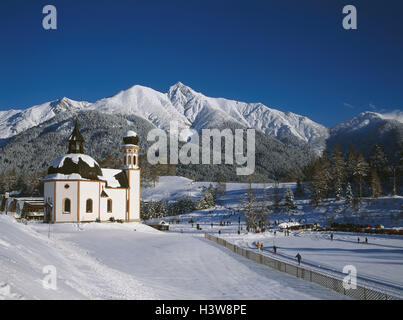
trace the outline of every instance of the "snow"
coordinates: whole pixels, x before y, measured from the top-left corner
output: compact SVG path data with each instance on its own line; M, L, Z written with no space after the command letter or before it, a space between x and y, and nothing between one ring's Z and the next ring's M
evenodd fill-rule
M207 232L217 235L221 229L221 236L238 245L253 250L257 241L264 243L263 254L272 255L271 248L274 242L278 249L278 259L294 264L297 251L302 255L302 265L329 274L341 276L343 266L349 264L356 266L359 280L386 291L401 292L403 285L403 238L398 236L360 234L335 232L333 242L328 232L292 231L287 238L283 232L246 233L244 220L237 210L241 196L247 191L248 184L229 183L225 194L219 197L215 208L195 211L176 217L167 217L151 222L158 223L163 220L170 224L168 232L161 232L141 223L69 223L52 225L30 222L26 225L16 222L12 217L0 214L0 292L10 291L3 297L11 299L243 299L344 299L345 297L320 286L256 263L243 257L204 238L203 233ZM162 177L155 188L151 187L142 190L143 199L161 199L174 200L190 195L196 199L210 182L196 182L180 177ZM322 211L313 212L304 199L296 199L297 211L292 214L282 213L269 219L278 219L282 223L292 223L300 219L325 225L327 220ZM58 273L58 291L43 289L41 281L44 276L42 270L45 265L55 265ZM403 197L391 197L380 200L380 207L386 207L389 212L401 206ZM287 188L296 188L294 183L280 184L280 195ZM387 227L394 223L382 216L378 219ZM356 242L358 236L362 238L367 235L369 244ZM241 235L237 233L239 217L242 225ZM363 210L371 215L372 206L368 205ZM219 226L219 221L231 221L224 226ZM263 184L253 184L254 188L264 188ZM172 224L173 219L179 219L179 224ZM203 230L195 230L197 222ZM273 185L264 185L269 189ZM190 219L195 222L192 227Z
M75 101L64 97L62 99L44 103L39 105L36 105L24 110L9 110L0 112L0 138L8 138L17 134L25 130L40 124L52 118L59 113L65 111L76 112L85 108L90 104L85 101Z
M345 133L346 132L352 132L362 130L375 124L383 120L395 120L399 122L403 123L403 111L399 110L395 110L390 112L384 113L380 113L369 111L363 112L352 118L348 120L342 122L331 128L332 135Z
M102 176L98 176L99 179L107 182L107 186L110 187L120 187L120 184L117 179L116 181L115 175L119 174L122 170L117 169L113 169L101 168L102 174Z
M45 180L89 180L84 178L79 174L75 173L71 174L64 174L58 173L56 174L49 174L42 179Z
M135 131L129 130L125 135L125 137L136 137L137 135L137 133L133 132Z
M169 131L171 121L177 122L180 128L191 127L198 131L209 126L219 125L228 120L234 121L245 127L254 128L267 134L282 139L290 134L301 140L309 143L320 151L324 146L319 142L328 137L328 129L306 117L289 112L284 112L270 108L260 103L248 103L225 99L208 97L179 82L169 88L168 93L162 93L147 87L137 85L122 91L111 97L105 98L92 103L75 101L65 98L55 101L49 102L23 110L11 110L0 113L0 138L8 138L52 118L59 112L68 111L73 114L83 110L95 110L109 114L133 114L147 120L156 127Z
M297 226L301 224L297 222L283 222L285 223L281 223L277 226L280 228L288 228L293 226Z
M59 168L63 166L65 159L70 158L74 163L78 164L79 160L80 159L85 162L91 167L94 167L96 164L98 167L98 163L91 157L84 154L72 153L70 154L66 154L62 156L59 157L52 162L50 166L55 168Z
M11 216L0 215L0 290L0 299L140 299L152 299L156 297L152 290L133 278L123 273L103 265L85 251L77 247L70 246L53 238L53 226L38 224L43 229L43 234L37 233L31 226L18 223ZM44 277L43 268L50 265L55 266L57 273L57 290L45 289L42 284ZM73 228L74 224L68 224L64 228ZM50 226L51 238L46 237ZM4 295L5 290L10 291Z
M286 236L280 232L275 235L272 231L261 234L249 234L241 236L235 235L223 235L229 241L246 248L256 248L255 244L258 240L263 246L268 255L273 256L272 246L276 244L277 250L276 258L295 264L295 257L298 252L302 257L302 266L330 274L342 279L346 275L342 273L344 265L353 265L357 270L358 282L374 288L379 288L383 291L400 295L403 299L403 238L380 235L369 235L334 232L334 240L330 241L330 232L291 231L290 236ZM368 244L363 243L364 237L368 237ZM362 238L360 243L356 242L358 237Z
M240 200L247 190L249 184L235 183L227 183L226 193L219 197L215 208L191 212L180 216L180 224L170 224L170 232L192 235L201 235L208 232L218 236L218 229L225 239L245 248L256 249L255 243L258 241L263 243L268 255L272 255L272 249L273 243L278 247L278 258L290 263L295 263L295 255L299 252L302 256L303 266L341 278L345 276L342 272L344 266L350 264L355 266L358 272L359 282L385 292L403 297L403 237L377 234L334 232L334 241L330 241L330 232L296 231L291 231L287 238L281 231L281 227L299 225L299 221L309 224L319 223L322 227L328 225L330 219L336 222L344 223L369 224L373 225L380 224L390 228L401 229L401 210L403 203L403 197L383 197L376 199L364 199L358 212L348 209L343 209L343 202L331 199L324 205L316 208L309 205L309 200L296 198L295 202L298 208L295 212L290 213L282 212L269 217L270 221L278 220L280 225L272 227L277 233L267 231L263 233L246 233L244 217L238 211ZM288 188L295 189L295 183L281 183L279 187L281 199ZM272 184L252 184L258 196L264 187L270 191ZM240 217L242 230L238 236L238 221ZM191 192L189 184L183 184L183 189ZM230 225L220 226L222 221L230 221ZM163 183L167 185L170 178L166 177ZM196 223L203 229L196 231ZM165 217L165 221L169 221L175 218ZM368 238L368 244L362 243L366 237ZM197 184L193 183L193 187L196 191ZM361 244L356 243L359 236ZM176 190L176 194L181 194L180 190ZM158 222L158 218L149 222ZM159 192L158 185L154 192ZM148 197L152 192L148 190ZM194 222L193 227L190 221Z
M385 113L379 113L380 117L383 119L391 120L395 120L400 122L403 123L403 111L401 110L393 110L393 111Z
M157 201L164 200L169 201L189 197L196 199L200 198L203 192L203 188L215 183L207 182L195 182L190 179L178 176L161 176L155 187L148 187L142 188L141 193L141 197L143 201Z
M101 264L135 279L156 294L156 299L318 299L322 298L337 299L342 297L332 292L315 285L301 281L291 276L282 274L227 251L211 242L203 238L180 234L163 233L141 224L94 223L80 225L80 229L67 224L53 226L52 236L65 245L82 250L92 257L96 257L97 261ZM46 234L46 226L37 223L33 228L41 233Z
M110 223L64 224L48 225L40 223L30 223L26 225L17 222L10 216L0 215L0 275L0 286L9 289L8 295L1 289L0 298L13 299L323 299L338 299L343 297L321 287L278 272L236 255L201 237L182 234L163 233L140 223ZM41 285L44 278L43 268L49 265L55 266L57 271L57 290L46 289Z

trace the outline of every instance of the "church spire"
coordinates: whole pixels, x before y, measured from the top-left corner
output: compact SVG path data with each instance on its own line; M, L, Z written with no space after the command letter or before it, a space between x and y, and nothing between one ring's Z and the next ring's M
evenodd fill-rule
M84 152L83 148L83 144L84 140L78 128L78 117L76 114L76 117L75 126L71 135L69 139L69 144L68 153L82 153Z

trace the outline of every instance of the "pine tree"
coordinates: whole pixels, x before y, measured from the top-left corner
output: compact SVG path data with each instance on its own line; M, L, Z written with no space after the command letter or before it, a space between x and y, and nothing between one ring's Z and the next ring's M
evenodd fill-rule
M280 204L279 187L279 185L278 181L275 181L273 187L273 210L274 212L278 212Z
M343 154L338 145L337 144L334 148L333 161L333 186L335 194L337 200L341 200L343 197L343 186L345 179L345 163Z
M375 198L379 197L381 195L382 191L380 180L376 169L372 167L371 172L371 196Z
M284 198L285 205L288 210L294 210L298 207L295 204L294 199L294 195L291 189L289 188L287 188L285 195L285 200Z
M326 183L326 187L327 188L323 189L324 194L324 197L327 198L329 194L329 191L332 180L332 164L331 160L330 153L328 150L324 150L321 159L322 172L323 176L322 178L324 179Z
M266 186L264 185L260 199L259 204L257 211L257 219L259 228L261 229L265 228L266 225L269 224L268 217L269 213L270 215L270 211L268 208L267 203Z
M298 179L297 182L295 195L298 197L303 197L304 195L304 190L300 179Z
M218 171L215 175L216 185L216 191L218 196L224 195L226 191L226 183L224 181L222 174L219 172Z
M354 169L353 176L357 179L359 188L359 198L361 199L363 194L362 190L363 186L363 179L367 176L369 167L362 154L359 154L358 158L357 156L356 164Z
M382 146L377 144L378 145L375 145L372 151L371 155L369 159L369 163L370 167L376 169L380 180L383 183L387 183L388 178L390 175L390 169L387 157Z
M350 145L348 155L347 153L346 161L346 165L345 170L346 168L346 174L347 180L351 183L355 182L354 181L354 173L356 165L357 159L357 155L354 149L353 145Z
M258 223L258 215L256 205L256 197L255 192L252 187L251 181L250 180L247 193L242 196L241 201L241 211L244 215L245 218L247 231L254 231L257 229Z
M204 192L203 195L200 200L198 206L199 209L206 209L211 207L215 205L216 199L215 190L211 184L210 185Z
M354 197L351 185L350 183L347 183L345 199L345 203L349 205L352 205L353 203Z
M311 204L316 205L317 205L324 199L325 199L328 191L328 187L326 177L325 179L321 161L319 160L315 163L314 167L313 178L311 183L309 187L311 192Z

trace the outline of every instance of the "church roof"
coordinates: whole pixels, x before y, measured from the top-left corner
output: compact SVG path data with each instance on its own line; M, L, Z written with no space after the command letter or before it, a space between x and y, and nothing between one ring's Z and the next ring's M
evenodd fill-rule
M128 188L128 180L126 175L125 172L119 169L115 169L101 168L102 172L102 176L98 176L100 180L106 181L108 187L124 188Z
M129 129L123 138L124 144L127 145L138 145L139 139L138 135L133 131Z
M53 176L52 179L77 179L100 180L97 176L102 176L102 172L97 162L91 157L85 154L71 153L62 156L54 160L48 170L48 175L60 174L57 176ZM50 177L46 176L45 179L49 179Z

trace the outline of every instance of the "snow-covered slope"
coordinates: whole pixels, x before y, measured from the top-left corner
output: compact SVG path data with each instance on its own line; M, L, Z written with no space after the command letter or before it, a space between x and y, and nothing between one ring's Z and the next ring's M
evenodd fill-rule
M348 120L342 122L331 128L331 134L337 134L356 131L361 130L365 128L369 128L374 125L378 123L382 122L382 120L393 120L398 122L403 123L403 111L398 110L393 112L383 114L369 111L363 112L352 118Z
M352 118L343 122L342 122L330 129L330 136L327 142L328 147L331 148L337 144L346 152L351 143L357 151L361 152L365 155L369 155L374 145L379 144L383 146L389 159L395 159L397 155L396 151L399 144L403 143L403 131L402 112L395 112L387 114L383 114L366 111L368 112L363 112Z
M81 110L96 110L103 113L112 114L136 115L147 120L159 128L168 129L171 121L177 121L181 127L190 127L199 130L209 127L218 127L228 121L239 124L243 127L254 128L266 134L282 140L292 138L311 144L317 149L323 148L324 142L328 135L328 130L323 126L314 122L306 117L289 112L284 112L270 108L260 103L247 103L221 98L212 98L199 93L179 82L169 88L168 93L162 93L147 87L137 85L122 91L111 97L105 98L93 103L74 101L66 98L46 103L23 110L12 110L0 112L0 138L8 138L50 119L59 113L64 111L77 112Z
M254 128L281 140L287 137L292 136L318 147L318 140L325 140L328 136L328 130L323 126L314 122L306 117L289 112L284 112L270 108L260 103L247 103L221 98L211 98L199 93L179 82L168 90L167 94L172 103L178 111L185 115L195 129L199 130L206 126L206 123L216 122L218 118L235 121L246 127Z
M52 118L56 115L62 112L75 112L86 107L90 103L83 101L75 101L64 97L61 99L34 106L24 110L9 110L0 112L0 138L7 138L15 135L23 131L46 121Z
M110 114L133 114L146 119L156 126L163 129L169 129L170 121L176 121L184 126L188 126L186 117L177 111L172 105L166 94L161 93L157 91L147 87L136 85L128 89L120 92L112 97L99 100L88 107L88 109L95 110Z
M13 217L0 214L0 299L86 299L155 299L156 295L151 289L146 287L133 277L108 267L95 259L89 256L87 252L77 247L72 247L63 241L57 241L54 237L57 226L43 226L44 234L39 234L30 227L17 222ZM56 271L56 290L49 289L43 286L43 281L51 268ZM127 224L126 228L140 227L144 229L143 224ZM79 231L75 225L62 226L70 230ZM47 234L51 231L49 239Z

